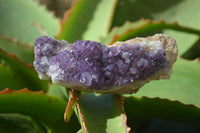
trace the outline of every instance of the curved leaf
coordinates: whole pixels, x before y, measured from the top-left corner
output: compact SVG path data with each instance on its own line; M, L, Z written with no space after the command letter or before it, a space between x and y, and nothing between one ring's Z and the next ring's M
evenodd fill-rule
M200 14L198 13L200 10L199 6L200 2L199 0L194 0L190 1L186 0L158 0L160 1L154 0L147 0L143 1L135 0L119 0L114 17L112 27L121 25L127 21L135 21L142 18L155 20L159 20L162 19L167 22L173 22L175 21L182 25L189 27L196 28L200 29L199 20L200 22ZM188 50L198 39L198 35L194 35L186 33L171 31L173 30L164 30L163 33L168 35L174 38L181 47L179 47L179 53L182 54Z
M70 132L74 133L75 132L79 129L79 125L78 122L74 116L72 117L70 122L68 124L64 122L64 115L65 107L67 103L64 101L56 97L49 96L41 92L31 92L26 89L18 91L12 91L8 89L4 90L5 91L0 92L0 104L1 108L0 109L0 113L18 113L30 116L38 120L39 120L45 124L51 129L52 133L55 132L55 133L60 132L58 133Z
M171 100L177 100L185 104L192 104L198 107L200 107L200 101L198 100L200 95L200 81L199 83L200 75L200 63L197 61L189 61L181 59L178 59L178 60L173 67L173 72L170 79L168 80L151 81L151 82L147 84L139 90L137 94L132 94L133 96L138 97L146 96L152 98L158 97L163 98L165 98Z
M61 99L66 101L67 99L68 101L69 95L69 90L66 88L60 85L52 84L50 84L49 87L47 94L51 96L57 96Z
M150 121L148 121L148 125L143 125L147 127L142 129L142 130L146 132L144 133L199 133L200 131L200 126L195 125L190 123L182 122L173 120L163 119L157 119L157 118ZM141 126L143 126L142 124Z
M195 34L200 35L200 30L198 30L186 27L179 25L176 23L167 23L162 20L154 22L155 21L141 19L141 20L134 22L126 22L123 26L115 28L108 34L108 36L102 39L102 42L108 44L112 45L111 44L117 41L124 41L128 39L136 37L136 36L141 34L144 33L151 31L151 32L160 30L169 29L190 33L191 33ZM182 48L182 44L179 44L178 42L179 50L179 51L183 51L180 49Z
M26 1L28 0L20 0L16 1L8 0L0 0L0 19L1 17L0 26L0 34L8 37L16 39L21 42L26 43L32 43L35 39L35 38L40 36L42 35L38 29L32 24L35 23L42 26L48 32L50 36L54 36L56 34L59 25L58 20L43 7L41 6L36 2L32 0Z
M79 103L77 105L77 110L82 126L82 131L86 133L87 132L104 133L108 132L108 133L112 132L119 133L125 133L130 131L126 124L126 117L125 113L123 109L123 102L121 97L112 95L97 95L90 93L85 93L81 95Z
M76 0L71 8L66 12L65 17L61 24L61 27L60 32L57 36L57 38L61 40L62 39L69 41L70 43L75 41L76 40L84 39L85 40L94 40L99 41L100 37L106 35L110 27L110 22L112 18L114 9L117 1L118 0Z
M49 12L43 7L39 5L39 4L32 0L26 1L28 0L20 0L16 1L8 0L0 0L0 19L1 17L0 26L0 48L8 52L13 53L19 58L25 62L31 64L32 64L33 60L33 48L32 43L34 42L35 38L40 36L44 33L41 33L41 29L45 29L49 34L50 36L54 36L57 33L59 25L58 20Z
M0 82L1 80L0 86L0 90L7 88L10 88L16 90L23 88L26 88L28 86L32 86L29 84L26 83L28 82L24 82L24 77L21 75L14 72L9 66L5 66L2 64L0 64Z
M123 36L125 32L126 33L131 30L139 28L147 23L149 20L141 19L137 21L130 23L132 22L127 22L122 26L113 28L112 30L107 36L102 38L101 41L101 42L106 44L110 44L118 40L115 39L118 38L121 34L121 37L123 33ZM134 36L133 34L132 36Z
M45 128L39 124L35 122L32 118L25 116L17 114L0 114L0 132L5 133L15 133L13 132L24 133L30 132L33 133L46 133Z
M164 118L181 121L189 122L194 123L200 125L200 120L199 122L200 116L200 108L196 107L196 106L184 104L177 101L173 101L165 99L157 98L153 98L143 97L139 98L135 97L127 97L124 102L125 108L125 110L129 119L145 119L160 118Z
M33 52L34 51L32 45L26 44L20 42L15 39L14 39L0 35L0 48L10 53L14 53L18 58L25 62L29 64L33 64L32 63L34 59L32 58L34 57Z
M15 56L12 54L8 54L4 51L0 49L0 58L1 58L8 62L13 71L15 72L15 76L17 76L21 75L19 76L24 78L20 80L23 82L27 82L26 83L28 86L25 87L30 87L31 90L36 90L34 89L41 90L47 91L48 87L48 83L49 82L40 80L37 74L34 70L32 66L30 65L25 64L25 63L20 60Z
M186 59L193 60L200 57L200 37L199 40L196 42L194 44L191 48L182 55L182 57Z

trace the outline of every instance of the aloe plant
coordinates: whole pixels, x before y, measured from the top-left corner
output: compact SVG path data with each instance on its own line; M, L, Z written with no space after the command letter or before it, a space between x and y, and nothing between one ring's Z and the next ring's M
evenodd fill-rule
M69 10L65 14L64 20L59 20L42 6L36 2L31 0L20 0L16 1L6 0L0 0L0 71L0 132L33 132L44 133L48 132L57 133L68 132L101 133L105 132L112 133L137 132L200 132L200 101L199 103L200 87L199 79L200 77L200 64L198 60L199 55L199 44L200 26L198 22L200 17L198 4L200 4L198 0L187 1L171 0L167 1L163 0L158 1L154 0L139 1L135 0L76 0ZM44 35L54 37L59 40L65 40L72 43L78 40L88 40L102 42L100 43L111 45L117 41L124 41L138 36L143 37L155 34L156 33L163 33L170 36L176 40L179 52L179 56L173 67L173 72L170 79L166 80L152 81L143 86L137 93L129 94L105 94L81 92L70 92L72 88L54 84L49 80L40 80L33 66L34 56L34 43L37 38Z

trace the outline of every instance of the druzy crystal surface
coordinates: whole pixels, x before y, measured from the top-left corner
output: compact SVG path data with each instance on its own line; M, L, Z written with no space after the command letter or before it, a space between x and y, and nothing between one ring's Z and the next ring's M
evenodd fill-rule
M70 44L65 41L59 41L53 38L45 36L43 36L36 39L35 44L35 58L34 65L36 70L39 74L41 79L46 79L51 78L53 83L64 84L70 86L74 86L87 87L94 90L105 90L111 88L118 87L132 83L138 80L144 80L150 76L154 74L165 67L170 65L170 61L166 59L165 51L163 49L160 41L141 42L130 44L125 43L119 46L107 46L103 44L93 41L77 41L72 44Z

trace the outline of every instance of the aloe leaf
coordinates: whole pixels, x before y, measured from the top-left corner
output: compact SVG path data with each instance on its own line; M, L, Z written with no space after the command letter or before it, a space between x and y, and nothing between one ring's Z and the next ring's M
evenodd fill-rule
M34 26L34 23L39 25L44 28L48 32L50 36L54 36L57 32L59 27L59 23L57 19L43 7L36 2L32 0L26 1L28 0L20 0L16 1L8 0L0 0L0 19L1 17L0 26L0 34L8 37L16 39L21 42L26 43L32 43L35 38L42 35L37 27Z
M25 87L30 87L31 90L36 90L34 89L47 91L48 87L47 81L44 81L40 80L37 74L34 70L34 68L30 65L25 64L25 63L20 60L15 56L12 54L8 54L4 51L0 49L0 58L1 58L8 62L9 64L9 65L15 73L15 76L19 76L20 74L20 77L23 77L22 82L27 82L25 83L29 85Z
M110 33L109 32L107 36L103 37L102 36L101 42L106 44L110 44L114 42L114 41L118 41L115 39L117 38L121 35L128 32L130 30L137 29L144 25L148 22L148 20L142 19L139 20L134 22L131 22L133 23L127 21L123 26L113 28L111 32Z
M2 64L0 64L0 80L1 82L0 86L0 90L7 88L10 88L16 90L20 89L25 88L28 86L32 86L29 84L26 83L28 82L24 82L24 77L21 75L14 72L9 66L5 66Z
M32 0L20 0L16 1L8 0L0 0L0 19L1 17L0 26L0 48L8 52L13 53L19 58L25 62L31 64L32 64L33 58L33 45L32 45L36 37L38 37L42 35L41 30L42 28L48 32L50 36L54 36L57 32L59 27L59 21L49 12L43 7L36 2Z
M126 22L127 20L130 21L135 21L142 18L148 19L152 19L153 21L162 19L167 22L177 22L181 25L185 25L184 26L193 28L200 29L200 26L198 22L200 21L200 14L196 13L200 11L199 7L200 1L198 0L189 1L185 0L169 0L171 1L161 0L158 1L154 0L147 0L143 1L133 0L119 0L118 4L117 5L114 17L112 27L119 26ZM188 50L191 46L193 44L198 40L198 35L194 35L186 33L174 31L175 30L164 30L163 33L168 35L172 37L176 40L178 44L181 44L181 47L179 47L179 53L182 54Z
M140 129L140 130L150 133L190 133L188 132L192 133L196 133L200 132L200 126L195 125L190 123L182 122L173 120L163 119L154 119L150 121L146 121L146 123L149 123L145 125L145 121L143 125L140 126L144 126L147 128Z
M125 106L125 110L127 114L128 118L128 121L132 119L135 120L133 119L138 120L136 119L144 120L156 118L162 118L180 121L193 123L199 125L200 125L199 118L200 120L200 108L197 107L193 105L189 105L181 103L177 101L173 101L166 99L156 98L140 97L142 98L131 97L127 97L129 98L125 98L124 104Z
M131 94L136 97L140 97L145 96L151 98L159 97L162 98L166 98L170 100L177 100L185 104L192 104L198 107L200 107L200 101L198 100L200 92L200 81L199 83L200 75L200 70L199 72L200 63L197 61L189 61L181 59L178 59L176 63L174 64L173 68L173 72L170 78L171 79L166 80L152 81L140 89L136 94Z
M58 133L70 132L74 133L75 132L80 128L77 120L73 115L69 123L65 123L64 120L64 113L67 102L56 97L49 96L41 92L31 92L26 89L17 91L12 91L8 89L5 90L0 92L0 106L4 108L0 108L0 113L17 113L30 116L44 123L50 129L52 133L56 132L54 133L60 132Z
M192 105L184 104L178 101L174 101L166 99L158 98L154 98L142 97L138 98L133 96L134 97L127 97L124 102L125 110L129 119L138 119L143 120L155 118L163 118L181 121L193 123L199 125L200 125L199 118L200 120L200 108L199 108L196 106Z
M154 31L162 30L166 29L170 29L174 30L179 31L200 35L200 30L198 30L186 27L179 25L176 23L167 23L162 20L153 22L155 21L141 19L141 20L134 22L128 22L123 25L124 26L118 27L116 28L111 31L108 35L108 36L102 39L102 42L107 44L111 44L117 41L124 41L128 39L133 38L140 34L151 31L151 32ZM182 51L182 44L178 43L177 43L179 47L179 51Z
M113 11L114 11L117 0L108 0L110 1L104 0L76 0L71 8L66 12L65 17L61 24L61 27L60 32L57 36L57 38L61 40L62 39L66 40L70 42L75 42L73 41L83 39L86 40L93 40L97 41L101 38L99 37L106 35L110 27L110 23L112 19L113 15Z
M99 41L101 37L107 35L108 32L111 25L111 23L112 19L116 4L118 0L101 0L101 1L97 6L92 19L88 24L87 30L84 32L83 37L84 40L90 40Z
M136 108L132 111L133 115L135 110L136 112L137 116L140 117L162 117L180 120L191 122L198 124L200 124L199 120L200 112L200 104L199 100L196 100L199 98L200 88L199 89L200 83L199 85L200 71L199 72L200 63L197 61L189 61L181 59L178 59L178 60L173 67L173 72L170 79L168 80L152 81L140 89L136 94L128 95L123 95L126 97L132 96L135 98L128 98L127 101L131 101L126 103L126 99L125 101L125 105L126 107L130 106L134 106ZM132 104L138 104L136 105L127 105L131 103L132 102ZM137 114L139 111L141 113ZM128 113L128 110L125 111Z
M57 96L61 99L67 101L69 97L69 90L66 88L60 85L52 84L50 84L49 87L47 94L51 96Z
M15 39L14 39L0 35L0 48L10 53L14 53L18 58L25 62L29 64L32 64L34 55L33 54L33 46L28 44L22 43Z
M33 133L46 133L46 130L41 124L37 123L30 117L18 114L0 114L0 132L5 133L15 133L13 132L24 133L30 132Z
M88 132L103 133L107 132L124 133L129 131L130 129L127 127L126 122L126 117L125 113L123 109L123 100L120 96L108 95L99 95L91 93L85 93L81 95L79 103L77 105L77 110L79 117L80 122L81 120L82 130L84 132Z
M196 42L194 44L191 48L182 55L182 57L190 60L193 60L200 57L200 37L199 40Z

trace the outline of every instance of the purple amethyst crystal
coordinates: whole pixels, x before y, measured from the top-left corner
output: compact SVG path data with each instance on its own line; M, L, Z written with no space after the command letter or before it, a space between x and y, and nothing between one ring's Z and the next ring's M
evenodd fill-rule
M87 87L93 90L108 90L109 88L113 88L118 87L132 83L139 80L144 80L158 71L166 67L170 67L170 61L166 57L165 52L163 49L160 41L154 41L156 47L153 47L147 43L142 42L140 43L127 44L125 43L120 46L113 46L109 47L100 43L93 41L77 41L72 44L70 44L65 41L59 41L47 36L43 36L36 39L35 44L35 60L34 65L36 70L39 74L41 79L47 79L47 77L51 78L54 83L60 84L68 86Z
M48 72L49 66L49 62L53 56L54 56L62 49L68 46L69 44L65 41L63 41L61 42L53 38L45 36L43 36L38 38L37 38L35 42L35 49L34 47L35 59L34 64L35 68L39 74L40 78L43 79L48 79L48 76L45 74Z

